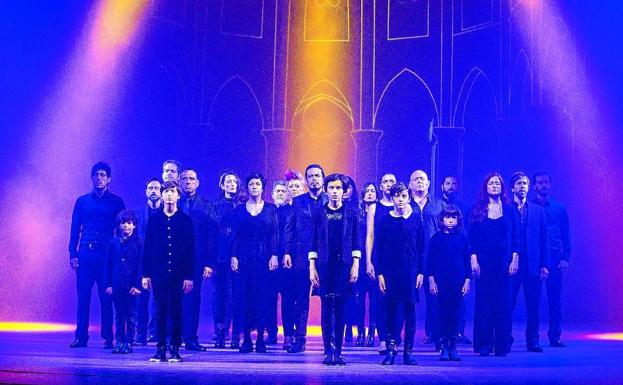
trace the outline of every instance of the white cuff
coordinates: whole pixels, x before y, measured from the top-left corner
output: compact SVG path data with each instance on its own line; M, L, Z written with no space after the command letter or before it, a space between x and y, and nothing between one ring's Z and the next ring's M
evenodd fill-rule
M313 259L317 259L318 255L317 256L317 252L311 251L308 254L308 259L311 260Z
M353 250L352 253L352 257L355 258L360 259L361 257L361 251L359 250Z

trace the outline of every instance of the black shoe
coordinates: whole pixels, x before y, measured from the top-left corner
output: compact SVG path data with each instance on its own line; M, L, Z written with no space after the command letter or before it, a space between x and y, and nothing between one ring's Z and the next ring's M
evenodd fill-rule
M397 353L396 348L396 346L394 341L388 341L387 343L387 347L385 356L382 362L380 363L383 365L394 365L395 361L395 357Z
M231 349L239 349L240 347L240 339L239 335L234 335L233 337L232 335L230 346Z
M461 360L458 353L456 346L457 342L457 338L450 338L448 345L448 349L449 359L451 361L459 361Z
M404 365L417 365L417 361L415 360L413 356L412 351L406 350L403 354L403 361Z
M194 351L205 351L208 349L204 346L203 346L196 342L192 342L190 343L185 343L185 350Z
M333 351L328 351L323 359L322 364L325 365L335 365L335 356Z
M355 344L355 346L360 347L366 346L365 345L365 335L362 334L358 334Z
M129 354L133 352L133 344L129 343L125 343L123 346L122 351L121 349L121 354Z
M265 353L267 352L267 348L265 343L264 340L257 340L256 342L255 351L258 353Z
M472 343L472 342L468 337L463 334L458 334L457 339L457 343L467 345L471 345Z
M566 347L566 344L564 343L560 340L556 340L554 341L550 341L550 346L553 347L557 347L561 348Z
M85 339L80 339L76 338L69 346L71 348L80 348L87 347L87 340Z
M266 344L271 345L276 345L278 341L277 336L278 335L269 334L266 340Z
M158 351L149 359L149 362L166 362L166 348L164 347L160 347L156 350Z
M171 354L168 360L169 363L172 363L183 362L183 360L179 353L179 347L177 346L172 346L171 349Z
M103 345L103 349L113 349L114 347L113 342L114 341L106 339L108 340L105 340Z
M124 345L120 342L118 342L114 347L111 352L113 354L121 354Z
M223 349L226 347L225 338L226 331L222 328L218 329L214 336L214 348L219 349Z
M247 340L245 339L243 343L240 345L239 349L239 353L249 353L253 351L253 345L251 341L252 340Z
M450 360L449 353L447 346L444 344L441 349L441 352L439 360L442 361L448 361Z
M543 351L543 349L538 345L532 345L527 347L527 351L530 352L542 353Z
M481 357L489 357L491 353L491 351L487 349L482 349L478 351L478 352Z
M295 338L295 339L291 346L287 351L289 352L287 353L300 353L305 352L306 346L306 340L303 336L302 338Z
M374 327L370 327L368 331L368 333L366 341L365 346L370 347L374 347L375 343L375 329Z
M286 336L285 338L284 336L283 349L283 350L287 350L291 347L292 343L292 337L290 336Z
M346 361L344 359L341 355L342 354L335 354L334 358L333 365L341 366L345 366L346 365Z

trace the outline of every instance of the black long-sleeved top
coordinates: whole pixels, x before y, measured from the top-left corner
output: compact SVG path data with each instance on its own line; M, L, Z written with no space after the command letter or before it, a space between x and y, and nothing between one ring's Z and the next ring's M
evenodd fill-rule
M137 225L136 230L138 235L140 239L144 241L146 235L147 225L150 217L154 214L162 210L162 202L160 207L156 208L152 208L146 203L139 206L134 209L134 211L137 217Z
M550 249L547 231L548 231L545 210L540 206L530 202L526 202L522 211L519 210L515 201L514 204L519 220L519 241L520 239L519 267L520 271L526 270L530 275L535 276L539 275L540 268L550 268Z
M143 254L143 247L141 239L135 234L134 234L127 239L117 236L110 240L108 246L107 260L105 273L106 287L112 287L114 291L122 290L128 292L132 287L140 289L141 285L140 265Z
M313 214L313 225L310 249L307 257L316 259L316 266L328 265L331 252L337 250L331 250L331 246L337 247L336 244L342 247L336 252L341 258L343 263L348 266L352 266L353 258L361 258L361 242L358 211L358 207L344 204L340 209L334 210L325 205L317 210ZM342 234L331 234L329 216L336 215L343 216L339 228Z
M162 211L152 216L149 221L145 240L143 270L143 276L159 281L171 278L177 280L192 280L195 266L194 245L194 235L192 219L187 215L178 209L175 214L169 217Z
M311 249L313 226L313 212L327 203L328 198L325 192L321 193L317 200L312 198L309 192L294 198L291 209L287 217L284 233L284 254L289 254L292 258L293 269L304 270L309 268L308 254Z
M268 262L273 255L277 255L278 243L278 226L277 211L276 207L272 204L265 202L261 212L257 216L252 216L247 210L244 204L237 206L233 213L234 225L233 239L231 251L231 256L239 259L239 268L242 275L249 273L248 269L253 267L258 269L262 273L267 273L269 270Z
M284 246L285 240L284 240L286 221L287 221L287 217L291 209L291 204L286 204L278 207L277 206L278 228L278 243L277 254L279 258L282 258L284 254Z
M97 245L103 248L107 247L108 241L113 237L116 224L116 215L126 207L123 200L118 196L106 190L100 198L95 191L89 193L81 196L76 200L72 215L69 245L68 247L70 258L78 258L78 253L79 247L88 244Z
M540 205L545 209L548 228L549 244L551 250L552 264L557 264L561 260L569 261L571 250L571 240L569 223L569 219L566 207L562 203L550 198L548 198L544 205L533 199L533 203Z
M233 199L228 199L221 195L219 198L214 201L212 205L210 225L212 240L209 244L211 248L208 252L208 266L219 264L227 264L227 268L229 268L230 255L233 238L233 221L234 223L233 212L237 205Z
M483 218L481 221L472 219L470 223L468 240L470 245L470 254L474 254L478 255L484 251L486 252L494 247L503 249L501 257L504 264L511 262L513 253L519 253L519 221L516 208L512 205L503 205L503 216L497 219L502 221L503 231L499 239L490 239L487 224L487 218ZM480 265L482 264L479 258Z
M192 218L194 232L195 248L195 266L197 269L207 267L215 268L215 258L209 258L210 252L213 248L212 243L215 238L210 232L215 230L211 223L212 207L209 201L197 194L187 197L182 197L178 203L183 212Z
M386 284L386 298L393 301L416 302L419 298L416 283L417 275L423 274L423 266L424 234L420 218L414 212L407 218L394 216L390 214L383 216L375 226L376 235L377 269L377 274L383 276Z
M470 253L467 238L464 233L457 231L452 231L447 233L442 230L436 233L432 238L429 245L428 256L427 276L432 276L438 281L451 283L463 281L471 277Z

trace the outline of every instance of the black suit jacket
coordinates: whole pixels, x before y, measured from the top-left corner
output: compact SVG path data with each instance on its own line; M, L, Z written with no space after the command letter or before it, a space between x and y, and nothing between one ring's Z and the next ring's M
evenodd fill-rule
M312 199L309 192L294 198L291 209L287 217L284 233L284 254L289 254L292 258L293 268L303 270L309 268L308 255L311 248L313 225L313 213L319 208L326 204L328 200L327 195L323 192L318 199Z
M527 258L529 274L533 276L539 275L540 268L550 268L550 252L547 223L545 210L540 206L534 203L526 202L526 230L525 239L522 233L519 237L520 241L520 250L525 250L524 254L519 253L520 267L526 266L520 259ZM518 217L521 218L521 215L516 207ZM526 244L522 245L524 238Z
M354 253L361 259L361 242L359 220L357 208L350 205L344 205L344 212L342 242L342 261L348 266L352 265ZM326 214L329 210L326 205L313 212L313 226L311 246L308 255L310 259L315 253L316 263L318 266L328 264L329 256L329 245L328 222Z

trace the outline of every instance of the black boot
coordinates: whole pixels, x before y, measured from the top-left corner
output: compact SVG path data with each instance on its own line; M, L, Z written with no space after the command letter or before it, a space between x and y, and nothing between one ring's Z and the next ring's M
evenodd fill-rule
M111 353L114 354L121 354L121 353L123 349L123 343L119 342L118 341L112 350Z
M258 353L266 353L267 351L266 344L264 340L263 335L259 334L257 339L256 342L255 351Z
M404 365L417 365L417 363L413 356L413 346L411 342L408 342L408 339L406 339L405 342L403 354L403 361Z
M216 338L214 348L219 349L223 349L226 347L225 340L225 329L223 328L218 328L215 336Z
M240 353L249 353L253 351L253 344L250 335L249 335L245 333L243 343L240 345L239 350Z
M292 343L292 337L290 336L285 336L284 339L283 346L283 350L287 350L286 351L291 347Z
M129 354L133 352L133 344L131 343L125 343L121 351L122 354Z
M448 340L444 338L441 343L441 352L439 360L442 361L449 361L450 357L449 356L449 351Z
M159 346L156 353L151 357L149 361L152 362L166 362L166 347L164 344L163 346Z
M231 349L239 349L240 347L240 337L238 333L232 333L232 336L230 346Z
M380 363L383 365L394 365L395 361L395 357L397 353L396 349L396 345L394 340L391 340L387 341L387 346L385 356L382 362Z
M305 351L306 347L306 338L304 337L296 337L290 348L288 349L288 353L300 353Z
M456 345L457 345L457 339L456 337L452 337L449 341L448 351L449 353L449 360L452 361L460 361L461 359L458 353Z
M171 345L171 355L169 359L168 360L169 363L173 363L182 362L183 360L180 355L179 352L179 346L175 345Z
M352 325L347 325L345 329L345 333L344 340L345 343L352 343L353 341Z
M365 346L365 327L361 327L360 329L358 326L357 338L354 346L361 347Z
M365 345L365 346L369 347L373 347L375 343L375 334L376 330L375 325L371 324L369 328L367 338Z

